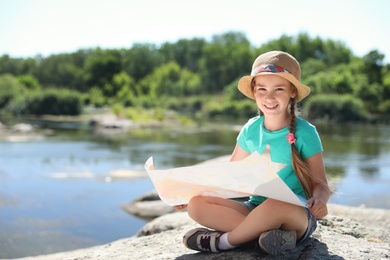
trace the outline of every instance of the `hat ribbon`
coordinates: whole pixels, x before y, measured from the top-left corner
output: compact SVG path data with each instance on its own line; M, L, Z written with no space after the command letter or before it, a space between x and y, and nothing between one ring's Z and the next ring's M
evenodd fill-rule
M278 73L282 72L292 74L289 71L279 66L271 64L264 64L257 67L252 71L251 76L253 76L262 72L269 72Z

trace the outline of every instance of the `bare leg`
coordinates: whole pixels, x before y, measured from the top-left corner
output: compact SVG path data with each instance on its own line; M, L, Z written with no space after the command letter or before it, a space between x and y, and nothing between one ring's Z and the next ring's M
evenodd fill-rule
M295 205L271 199L268 199L251 212L241 203L229 200L213 197L206 197L199 196L192 198L188 206L188 215L200 224L219 231L229 232L228 238L231 245L238 245L250 241L259 237L261 233L270 230L275 229L296 230L298 239L303 236L308 224L306 214L303 208Z
M229 233L229 242L233 245L239 245L259 237L262 232L274 229L295 230L298 238L303 236L307 228L308 222L306 212L302 207L272 199L267 199L267 200L254 209L238 226Z
M243 222L245 218L249 213L249 211L243 204L236 201L214 197L196 196L191 199L188 205L187 210L190 217L198 223L209 228L220 231L228 232L234 229Z

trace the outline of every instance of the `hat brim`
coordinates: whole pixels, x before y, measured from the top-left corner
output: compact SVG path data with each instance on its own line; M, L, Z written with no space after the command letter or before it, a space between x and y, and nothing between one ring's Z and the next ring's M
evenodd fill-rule
M251 85L252 80L255 76L266 75L275 75L284 78L290 82L297 88L298 94L296 98L296 102L298 102L302 100L307 96L308 96L310 92L310 88L307 86L299 82L292 74L286 73L280 72L282 73L265 72L264 72L251 76L244 76L239 80L238 84L238 88L243 94L249 98L254 99L255 99L253 91Z

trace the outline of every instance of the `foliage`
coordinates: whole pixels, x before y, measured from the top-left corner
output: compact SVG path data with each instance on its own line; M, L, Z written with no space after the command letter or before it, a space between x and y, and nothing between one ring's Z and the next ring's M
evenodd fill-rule
M364 119L366 111L364 105L362 101L348 94L341 95L333 94L323 94L319 95L313 96L305 102L304 111L307 111L308 118L312 120L325 120L335 122L345 122L358 121Z
M179 99L175 97L167 97L163 99L164 108L171 110L180 111L183 113L192 114L201 111L205 103L212 97L198 96L192 96L194 97L183 98Z
M247 99L240 101L230 102L222 97L220 97L215 99L207 104L207 111L209 117L215 117L236 118L245 117L249 118L257 115L257 110L254 100Z
M379 105L379 110L383 115L387 115L388 118L390 114L390 100L385 100L387 101L382 102L380 106Z
M38 90L41 88L40 84L37 79L33 75L29 74L25 75L21 75L17 77L19 82L26 88L29 90Z
M6 107L11 101L19 95L23 94L24 90L23 86L19 80L17 78L10 74L2 74L4 75L0 75L0 109L2 109Z
M96 50L86 57L85 63L85 67L87 80L86 80L88 85L104 86L104 84L110 83L114 75L120 72L122 69L121 61L119 52L115 50L102 50L98 47Z
M153 72L155 68L160 66L163 62L162 63L162 58L156 46L151 44L136 44L129 50L124 51L123 55L122 64L122 68L127 74L132 76L135 80L137 82Z
M15 115L24 115L28 114L37 115L78 115L82 113L83 103L80 94L72 90L62 89L47 89L40 91L31 91L23 95L19 95L16 97L8 104L6 109L11 113Z
M204 46L204 55L199 59L203 84L208 87L204 91L208 93L220 93L224 90L222 88L234 80L239 76L250 72L252 61L253 63L253 56L251 52L250 43L242 33L230 32L222 35L214 36L212 42Z
M197 60L204 55L204 46L208 43L203 39L196 38L191 40L182 39L174 43L164 43L159 49L159 51L164 60L164 63L167 63L171 61L175 61L179 66L188 70L194 72L198 73L200 69L199 68L199 64Z
M142 123L148 122L161 121L164 119L164 115L162 110L161 109L147 110L140 107L136 107L134 108L130 107L126 108L120 104L114 104L112 108L113 113L119 116L125 117L135 122Z
M181 69L177 63L173 62L170 62L157 68L154 72L143 79L139 84L139 88L143 95L151 96L149 97L156 102L163 96L168 96L181 97L198 94L200 91L200 80L199 75L193 73L185 69Z
M247 99L247 97L240 92L237 87L238 86L239 78L238 78L232 82L224 88L223 93L224 95L227 99L232 101L239 100Z
M373 50L363 57L364 65L364 72L367 74L368 78L370 84L374 83L378 83L381 84L382 82L382 72L384 55L375 50Z
M97 107L101 107L105 105L106 103L106 99L101 88L94 86L96 87L92 87L85 96L84 101L85 99L86 104L90 104L95 106Z
M157 111L153 116L161 119L165 117L161 109L172 109L185 114L234 117L241 116L251 116L256 110L253 101L247 98L237 90L238 79L250 73L253 60L261 53L276 49L289 52L301 63L302 82L311 88L311 95L302 103L315 110L309 112L317 118L328 117L329 121L344 118L351 120L363 120L367 117L374 118L387 117L390 97L390 64L384 64L384 55L377 50L372 50L362 57L356 57L343 42L311 36L304 32L294 36L284 35L254 47L242 32L232 31L213 36L209 41L201 38L181 39L176 42L158 45L138 43L127 49L82 49L75 52L51 55L47 57L37 56L33 58L13 58L7 55L0 56L0 111L11 111L16 114L34 113L39 114L80 113L84 104L100 107L105 106L117 106L134 109L127 116L135 117L138 110L147 109ZM74 110L64 108L72 106Z
M272 50L280 50L288 52L294 56L300 63L302 63L309 59L315 59L324 62L326 65L331 66L343 63L348 63L352 57L351 51L341 42L330 40L323 41L318 37L313 39L306 33L300 33L295 37L291 36L283 35L278 39L272 40L265 44L264 44L257 49L256 53L261 53Z

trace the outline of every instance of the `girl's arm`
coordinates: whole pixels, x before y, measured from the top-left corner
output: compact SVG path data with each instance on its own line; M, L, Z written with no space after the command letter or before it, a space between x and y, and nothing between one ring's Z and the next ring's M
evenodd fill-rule
M243 159L250 155L250 153L241 148L237 143L236 145L230 159L230 161L238 161Z
M315 217L319 218L323 218L328 214L327 203L330 197L330 191L327 179L324 165L323 160L322 152L320 152L304 160L307 165L310 173L312 175L314 184L313 187L312 198L309 199L307 205L310 210Z

